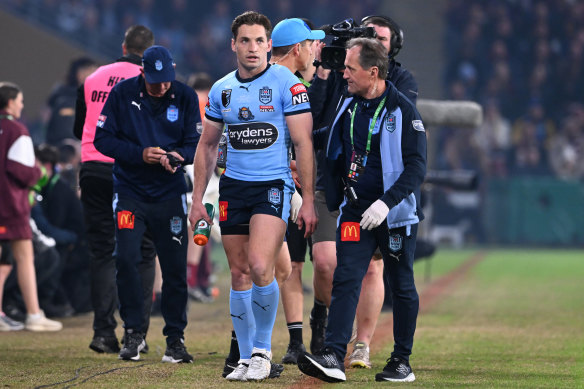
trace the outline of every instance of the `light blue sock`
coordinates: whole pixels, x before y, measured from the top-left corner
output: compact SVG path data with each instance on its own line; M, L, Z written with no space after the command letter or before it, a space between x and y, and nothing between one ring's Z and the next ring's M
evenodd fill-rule
M271 340L272 332L276 317L279 299L279 288L275 278L272 283L264 287L260 287L254 284L252 285L251 302L252 311L255 319L256 331L253 343L254 347L266 349L267 351L271 351Z
M250 359L252 351L252 342L255 332L255 323L251 303L252 289L241 291L235 291L231 288L230 293L230 311L233 327L237 337L240 354L240 359Z

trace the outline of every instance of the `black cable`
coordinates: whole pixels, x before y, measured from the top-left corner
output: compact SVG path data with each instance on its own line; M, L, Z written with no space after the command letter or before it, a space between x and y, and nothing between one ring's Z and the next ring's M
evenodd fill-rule
M34 389L46 388L49 387L64 384L73 381L79 378L79 375L80 371L90 366L82 366L75 371L75 376L72 378L68 380L63 381L51 384L48 384L35 387Z
M125 369L132 369L142 367L148 365L154 364L156 362L150 362L148 363L144 363L139 365L131 366L124 366L115 368L94 374L90 376L79 382L77 382L71 385L66 386L62 389L70 388L77 385L82 384L95 377L113 372L114 371ZM82 366L75 371L75 376L72 378L67 380L35 387L34 389L48 388L49 387L60 385L77 380L79 377L81 370L82 370L91 366Z

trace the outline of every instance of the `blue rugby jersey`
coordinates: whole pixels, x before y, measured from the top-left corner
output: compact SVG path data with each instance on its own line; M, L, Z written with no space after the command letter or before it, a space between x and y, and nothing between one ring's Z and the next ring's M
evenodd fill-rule
M285 66L268 65L264 71L249 79L242 79L236 71L230 73L214 84L210 92L205 116L210 120L225 123L228 131L228 149L225 175L235 179L249 181L266 181L276 179L291 181L291 174L289 169L291 140L285 117L311 111L306 87Z

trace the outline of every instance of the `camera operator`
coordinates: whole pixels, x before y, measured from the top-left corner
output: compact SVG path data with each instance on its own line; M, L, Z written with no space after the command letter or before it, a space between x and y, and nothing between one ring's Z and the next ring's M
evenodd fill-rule
M332 121L336 108L336 104L347 84L343 77L345 53L345 44L349 38L358 36L375 37L385 48L388 59L388 67L386 79L415 104L418 95L416 82L411 73L394 60L403 45L403 32L393 20L384 16L369 16L362 19L360 27L356 26L350 18L324 30L334 37L331 46L322 48L317 74L311 89L311 104L317 129L326 126ZM317 150L317 172L315 202L320 218L319 225L313 235L313 259L315 270L314 281L315 299L310 318L312 333L310 347L313 354L323 346L327 317L326 307L330 305L333 274L337 263L335 243L335 233L339 211L329 212L326 207L324 187L324 151ZM356 340L354 349L350 356L349 366L370 368L369 353L369 345L385 298L386 303L391 307L391 293L383 291L389 288L387 282L384 288L383 269L379 247L375 253L363 281L357 312ZM315 141L315 145L321 142Z

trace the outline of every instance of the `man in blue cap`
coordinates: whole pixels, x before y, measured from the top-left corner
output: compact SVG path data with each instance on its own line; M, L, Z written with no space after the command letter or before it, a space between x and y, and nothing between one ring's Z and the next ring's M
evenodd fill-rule
M288 223L289 227L286 234L287 241L283 245L280 256L288 256L292 263L292 269L290 277L281 285L281 297L290 338L286 354L282 357L282 363L289 364L296 364L298 356L306 350L303 341L302 333L303 327L303 290L301 276L306 254L307 241L304 237L304 232L289 222L296 222L291 218ZM312 30L308 23L298 18L284 19L276 25L272 33L272 52L271 63L287 67L309 89L312 77L305 81L302 73L308 70L314 59L313 47L318 40L324 39L325 33L321 30ZM294 196L300 198L301 188L297 186ZM310 96L310 88L307 92Z
M142 282L138 268L141 258L140 244L146 229L150 232L158 254L164 281L162 291L162 314L166 324L162 332L167 338L167 349L161 361L175 363L191 363L193 359L184 346L184 329L187 323L186 306L188 299L186 278L187 228L186 182L180 166L192 163L200 135L201 121L197 96L191 88L175 80L175 65L169 51L161 46L152 46L143 53L141 75L120 82L111 91L98 120L94 143L98 151L116 160L113 169L114 191L113 205L116 224L116 245L115 252L120 313L125 329L125 344L119 355L120 359L137 361L144 346L144 307Z

